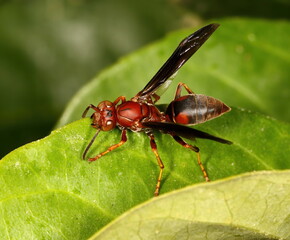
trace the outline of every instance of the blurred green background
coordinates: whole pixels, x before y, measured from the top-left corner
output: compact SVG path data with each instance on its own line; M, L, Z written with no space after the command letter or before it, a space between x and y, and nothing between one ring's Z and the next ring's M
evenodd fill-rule
M211 19L227 17L248 17L270 19L290 19L290 0L259 0L235 1L223 0L219 1L207 0L164 0L136 1L127 0L117 1L110 0L86 1L82 0L12 1L6 1L0 1L0 118L0 157L19 146L48 135L60 116L70 98L76 93L78 89L95 76L100 70L113 63L119 58L149 43L162 37L171 31L182 28L201 26L205 22Z

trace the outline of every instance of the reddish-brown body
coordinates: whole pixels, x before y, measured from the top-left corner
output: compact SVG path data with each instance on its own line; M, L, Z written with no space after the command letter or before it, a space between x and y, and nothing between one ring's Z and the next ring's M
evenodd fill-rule
M146 103L130 101L126 101L116 107L116 113L117 125L121 128L126 127L124 128L128 128L133 131L141 131L145 128L142 124L142 122L151 121L155 122L156 121L160 122L165 120L165 118L164 114L159 111L154 105L150 105Z
M142 90L134 96L131 100L127 101L123 96L118 97L114 102L106 101L101 102L97 107L91 104L84 110L83 117L85 117L89 109L96 111L92 114L92 126L97 129L96 134L88 145L83 154L83 159L100 131L109 131L113 129L117 126L122 130L121 141L111 146L105 151L88 160L94 161L124 144L127 140L126 132L129 130L137 132L143 131L149 136L151 148L156 157L160 169L154 194L157 197L161 184L162 175L164 166L158 153L153 131L158 130L171 135L173 139L184 147L197 153L197 160L206 181L210 181L201 161L199 153L199 148L193 145L186 143L181 137L192 140L196 138L201 138L213 140L225 144L232 144L229 141L189 127L185 126L198 124L219 116L231 109L220 101L212 97L193 93L186 84L180 83L177 88L174 100L169 105L165 113L161 112L154 104L158 101L163 91L167 89L174 75L181 66L190 58L218 27L218 24L210 24L190 35L182 41L167 61ZM181 96L181 91L183 86L189 95Z

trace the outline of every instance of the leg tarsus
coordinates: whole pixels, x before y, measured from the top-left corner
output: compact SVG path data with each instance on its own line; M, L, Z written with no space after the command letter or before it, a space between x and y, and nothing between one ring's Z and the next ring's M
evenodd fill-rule
M154 196L158 196L159 194L161 183L162 177L164 166L164 165L158 153L157 149L157 145L155 141L155 139L153 133L147 133L150 139L150 142L151 148L156 157L158 164L160 169L157 181L156 188L154 194Z
M176 141L184 147L190 149L195 152L196 152L197 156L197 161L200 168L202 172L206 182L209 182L210 180L206 171L200 159L200 157L199 148L195 146L191 145L187 143L180 137L176 135L172 135L172 136L174 139Z

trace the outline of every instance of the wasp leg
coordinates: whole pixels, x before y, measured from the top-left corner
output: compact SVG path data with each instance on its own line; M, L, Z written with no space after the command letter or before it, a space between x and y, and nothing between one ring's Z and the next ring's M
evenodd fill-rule
M195 146L191 145L187 143L180 137L176 135L172 135L172 136L174 139L176 141L183 146L183 147L188 148L192 150L197 153L197 157L198 165L199 165L204 177L206 182L209 182L210 180L206 171L200 159L200 157L199 148Z
M106 154L123 145L127 140L126 129L123 129L122 131L121 140L120 142L116 144L111 146L105 151L99 154L93 158L89 158L88 161L90 162L95 161Z
M153 92L152 97L154 97L154 103L155 103L160 99L160 95L159 97L155 92L154 94Z
M115 106L121 99L122 104L123 103L127 100L126 99L124 96L119 96L113 103Z
M161 184L162 175L164 167L164 165L158 153L157 149L157 145L155 141L155 139L153 133L147 133L150 139L150 142L151 148L156 157L160 170L159 175L157 181L156 188L154 194L154 196L158 196Z
M180 82L177 87L175 95L175 100L181 96L181 92L183 86L189 94L194 94L194 92L184 83L182 83Z

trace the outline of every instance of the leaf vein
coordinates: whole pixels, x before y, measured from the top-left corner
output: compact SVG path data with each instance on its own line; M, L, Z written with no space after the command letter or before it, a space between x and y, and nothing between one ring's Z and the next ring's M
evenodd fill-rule
M95 204L94 204L86 199L82 198L79 196L70 192L66 192L61 190L55 189L48 189L50 190L35 192L31 193L21 194L1 199L0 202L1 203L8 201L12 199L22 198L31 197L31 196L47 194L54 193L66 194L72 196L70 197L76 198L85 203L91 206L98 211L101 212L109 218L113 219L115 216L102 209Z

